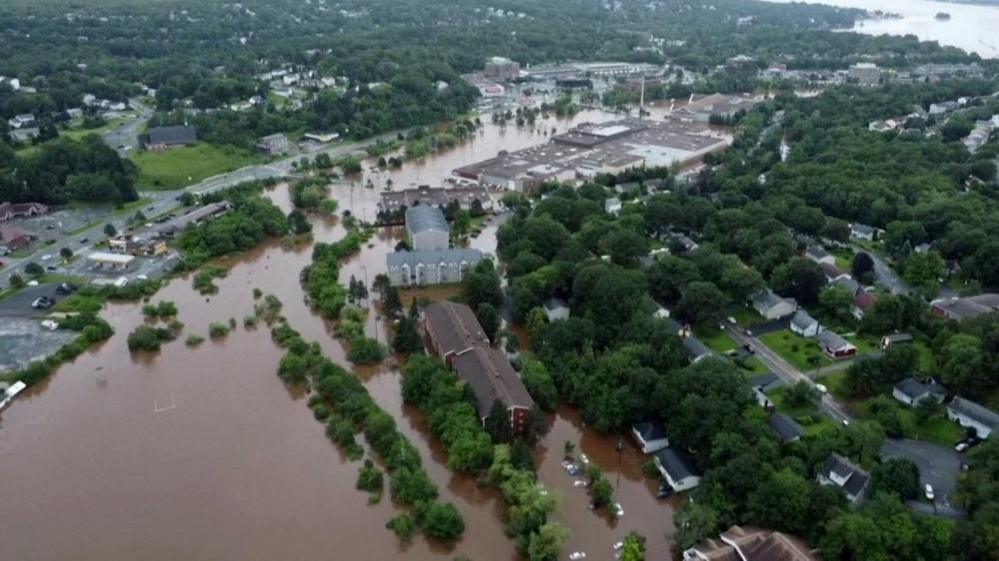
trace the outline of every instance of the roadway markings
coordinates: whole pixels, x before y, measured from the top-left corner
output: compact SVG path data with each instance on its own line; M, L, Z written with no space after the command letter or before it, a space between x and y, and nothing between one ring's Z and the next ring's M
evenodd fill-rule
M160 413L170 411L177 408L178 404L173 393L170 397L170 402L161 406L155 399L154 402L154 407L153 409L154 413Z

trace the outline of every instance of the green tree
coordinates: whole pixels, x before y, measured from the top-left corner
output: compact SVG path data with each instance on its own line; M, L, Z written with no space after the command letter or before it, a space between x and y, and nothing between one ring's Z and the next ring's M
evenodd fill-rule
M34 277L38 277L44 274L44 268L40 265L34 262L30 262L25 266L24 270L27 275Z
M530 536L528 548L528 557L530 561L555 561L568 541L569 537L569 531L556 522L549 522L540 527L538 531Z
M988 371L985 367L982 342L979 338L968 334L959 333L948 338L940 351L941 379L946 386L953 388L967 391L979 389L988 385Z
M16 290L23 288L25 286L25 282L23 278L18 274L14 273L9 278L10 287Z
M694 281L684 287L682 296L676 308L677 315L693 323L708 324L719 323L724 314L725 297L713 283L705 281Z
M678 549L686 549L692 547L706 539L717 535L719 523L717 512L712 508L704 504L689 502L679 510L674 521L676 529L676 541Z
M428 537L445 541L453 541L461 537L465 529L465 524L459 512L452 503L427 502L419 505L417 509L416 521L418 525Z
M468 272L462 282L462 298L473 310L477 310L481 304L486 303L497 309L502 303L503 297L500 278L491 260L486 259L477 264L473 270Z
M60 248L60 255L64 261L68 262L74 255L71 249L67 247Z
M117 230L113 224L107 223L104 228L103 231L106 237L111 238L117 235Z
M826 284L827 280L823 271L815 262L802 258L795 258L790 261L777 267L774 271L772 277L772 285L774 290L784 296L794 297L800 304L811 304L817 302L819 292Z
M418 330L416 321L407 316L400 319L395 328L395 333L392 342L392 346L395 352L407 354L412 353L417 353L423 350L423 343Z
M912 254L905 262L904 277L910 284L916 287L927 297L934 297L939 289L940 280L945 272L945 263L938 253L931 251L929 252Z
M498 312L494 306L487 302L483 302L478 305L475 311L476 316L485 334L491 341L495 343L498 330L500 326L500 317Z
M918 498L920 489L919 480L919 469L912 461L904 458L892 458L886 460L877 466L872 472L872 489L876 492L882 492L893 493L903 500L912 500Z
M645 546L646 539L635 531L631 531L624 539L620 552L620 561L645 561L646 544Z

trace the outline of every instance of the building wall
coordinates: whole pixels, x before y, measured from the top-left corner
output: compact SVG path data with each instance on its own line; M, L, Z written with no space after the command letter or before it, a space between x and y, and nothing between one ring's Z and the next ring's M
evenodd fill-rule
M418 264L414 268L407 265L389 267L388 275L391 286L422 286L457 283L461 281L469 269L475 265L474 263L460 262L462 263L452 263L422 266Z
M902 392L897 389L893 389L892 396L897 400L907 405L911 406L915 403L909 396Z
M975 429L979 437L984 439L989 437L992 431L992 429L978 422L955 411L948 407L947 413L948 418L964 427L970 427Z

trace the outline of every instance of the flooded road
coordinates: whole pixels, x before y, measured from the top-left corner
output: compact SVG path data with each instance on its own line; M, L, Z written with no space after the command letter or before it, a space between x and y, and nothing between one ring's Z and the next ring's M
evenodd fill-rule
M0 419L0 521L3 561L185 560L450 559L462 554L477 561L517 559L512 541L504 535L501 516L505 506L494 491L448 469L440 445L430 437L422 415L401 403L398 373L388 365L359 373L369 392L420 452L428 473L441 489L441 500L454 502L466 522L465 538L450 549L420 538L404 546L383 526L397 512L387 494L378 505L368 506L367 495L354 489L360 463L350 463L325 436L323 425L314 420L302 393L287 389L275 373L283 352L272 343L267 328L244 329L241 318L253 312L253 288L279 296L288 322L308 340L319 341L329 357L345 365L343 345L331 336L332 328L305 305L298 272L311 260L311 243L289 249L276 240L231 261L228 277L216 281L220 293L206 298L192 289L190 277L173 280L152 299L176 302L185 332L155 355L130 355L125 342L128 332L144 321L140 305L109 305L104 315L117 331L113 338L58 370L49 380L28 391ZM564 409L552 418L553 429L538 450L540 479L565 497L556 517L573 533L567 551L586 551L591 559L609 558L611 545L633 529L649 538L649 559L667 559L673 509L654 498L654 488L641 478L641 459L630 444L619 455L616 437L602 437L584 429L571 409ZM544 142L545 135L510 126L505 129L487 124L470 143L398 170L373 174L376 189L361 188L368 177L357 178L354 185L334 186L331 194L346 209L372 217L384 178L391 177L396 189L422 183L437 184L456 166L494 155L500 148L513 149ZM587 497L560 468L564 441L575 441L607 474L626 513L615 523L587 509ZM374 279L402 234L397 230L381 230L360 253L342 266L341 278ZM337 220L314 219L314 240L332 242L345 234ZM207 339L208 324L234 318L239 325L226 339ZM472 244L488 252L495 248L495 218ZM266 194L286 211L290 209L286 185ZM367 332L385 342L384 330L371 312ZM183 344L190 332L207 337L196 349ZM611 119L611 114L581 114L574 121Z

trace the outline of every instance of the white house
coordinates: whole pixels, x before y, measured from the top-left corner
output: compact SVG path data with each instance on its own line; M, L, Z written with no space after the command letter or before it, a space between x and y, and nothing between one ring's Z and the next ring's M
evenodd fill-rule
M407 234L408 234L413 250L433 250L448 249L450 240L449 227L442 211L438 207L431 205L418 205L407 209L405 218Z
M823 464L817 475L818 482L823 485L833 485L839 487L850 502L856 504L862 500L866 492L871 476L864 470L838 454L833 453Z
M760 315L769 320L779 319L794 314L797 309L797 302L793 299L780 297L771 290L766 290L758 293L752 300L752 304L754 308Z
M899 382L893 387L892 396L897 400L909 406L915 406L918 402L928 398L939 402L943 401L947 391L940 384L924 384L910 377Z
M543 302L544 312L549 322L568 319L570 315L570 308L564 300L557 298L549 298Z
M700 475L691 457L683 451L667 447L655 453L654 460L655 465L665 479L667 483L674 491L681 492L694 488L699 484Z
M874 241L877 236L878 229L872 226L859 223L851 223L850 239L858 239L870 241Z
M631 428L632 434L639 445L643 453L650 454L660 451L669 446L669 441L666 432L665 425L660 421L646 421L635 424Z
M789 327L791 331L803 337L808 338L816 336L819 330L819 322L811 316L803 309L799 309L791 319Z
M622 208L622 202L617 198L609 198L605 200L605 212L612 216L617 216L620 212Z
M947 407L947 414L948 418L967 428L974 428L979 438L988 438L993 431L999 428L999 414L983 406L969 400L956 396Z

